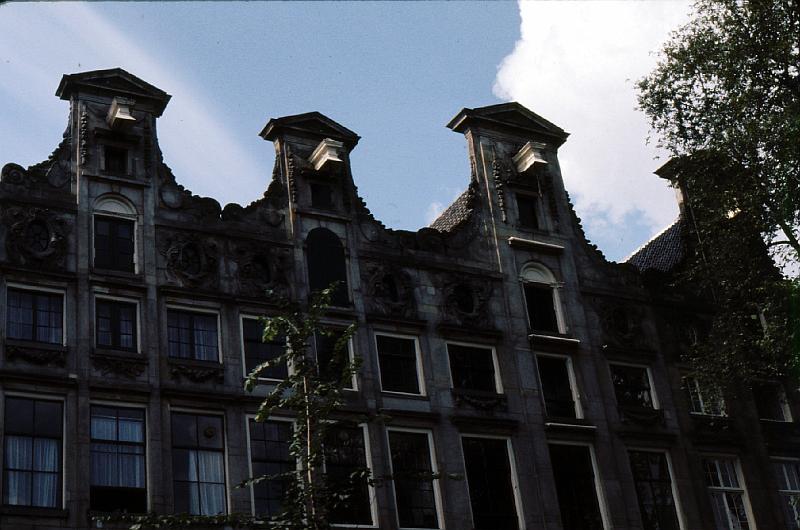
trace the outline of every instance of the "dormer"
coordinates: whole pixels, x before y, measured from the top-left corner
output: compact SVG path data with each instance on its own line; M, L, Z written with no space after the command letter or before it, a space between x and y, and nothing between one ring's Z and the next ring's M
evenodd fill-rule
M569 134L559 127L516 102L500 104L477 108L463 108L447 125L448 129L468 135L472 130L487 136L516 139L521 144L532 141L556 148L565 142Z

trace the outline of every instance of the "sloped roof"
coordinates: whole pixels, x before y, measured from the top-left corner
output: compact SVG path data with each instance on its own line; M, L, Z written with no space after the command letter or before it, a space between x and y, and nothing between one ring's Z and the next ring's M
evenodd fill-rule
M470 203L470 189L468 188L435 219L429 226L434 229L444 232L449 232L464 222L468 219L472 210Z
M308 133L341 141L349 148L354 148L360 139L360 135L318 112L314 111L306 113L270 119L259 135L266 140L274 140L280 131L287 130L303 133Z
M510 102L476 108L463 108L446 126L457 132L464 132L472 124L481 124L491 128L508 129L525 134L530 134L543 136L560 145L565 141L569 134L561 128L517 102Z
M624 261L633 265L643 272L647 270L655 270L663 272L668 272L672 270L681 262L685 255L685 242L684 237L686 221L681 215L676 221L651 239Z
M137 100L148 100L155 104L157 116L161 114L171 98L169 94L121 68L98 70L63 75L55 94L62 99L68 100L75 91L82 91L112 95L125 95Z

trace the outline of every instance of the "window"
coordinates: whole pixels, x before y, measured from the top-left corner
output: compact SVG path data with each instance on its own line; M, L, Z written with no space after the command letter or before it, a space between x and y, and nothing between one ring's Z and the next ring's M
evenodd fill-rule
M520 527L517 511L514 479L510 459L510 448L508 439L462 436L462 444L464 456L467 482L472 512L474 530L516 530Z
M429 432L397 430L391 429L388 434L391 458L391 466L399 524L399 528L439 528L438 503L438 484L433 475L437 472L431 449L431 437Z
M172 452L175 513L188 513L194 515L214 515L226 513L226 496L224 462L223 420L221 416L201 415L185 413L172 413Z
M338 381L344 376L344 372L353 361L353 357L352 346L350 340L343 344L343 349L335 355L336 344L341 340L345 330L340 328L326 328L326 333L316 333L314 338L317 366L321 379L325 381L332 382ZM343 387L352 390L356 389L356 378L353 374Z
M264 362L272 360L284 354L285 350L285 340L279 338L269 342L263 342L263 336L264 326L258 318L242 317L242 328L245 370L245 375L249 374L255 368ZM271 366L261 372L260 378L282 380L289 376L286 363Z
M367 478L363 473L369 469L367 448L365 442L365 429L360 426L350 426L338 425L329 427L325 434L324 447L325 471L328 487L333 491L340 492L348 496L344 502L333 508L329 514L330 522L334 524L348 524L373 525L372 509L370 499L371 493Z
M537 361L539 375L547 417L576 418L580 417L580 408L575 394L569 358L539 355Z
M702 460L706 478L706 482L712 506L715 523L715 530L748 530L750 527L746 494L740 475L738 462L735 458L721 457L707 457Z
M336 306L350 306L344 248L338 236L326 228L315 228L309 232L306 240L307 250L307 261L310 291L320 291L328 287L334 282L339 282L337 287L332 296L331 303Z
M800 461L796 460L776 460L772 461L773 468L778 485L787 527L791 530L800 530Z
M5 422L3 502L7 505L57 508L61 506L62 459L61 455L62 439L62 414L63 406L61 402L17 397L7 397L5 401Z
M94 266L98 268L130 272L135 272L134 259L134 240L135 224L133 220L95 215L94 220L94 249L95 255Z
M538 212L538 198L530 195L516 194L516 198L518 215L518 223L520 228L536 230L540 228L537 212Z
M643 451L630 451L629 454L642 522L642 530L680 530L676 506L673 494L672 482L666 454L661 452Z
M22 340L52 344L63 344L63 294L46 292L23 290L9 287L7 293L7 324L6 333L8 339Z
M538 264L529 264L524 267L520 278L523 283L523 288L530 328L535 332L552 333L562 333L563 326L560 322L560 316L557 309L559 305L555 279L550 271Z
M622 408L637 409L656 409L651 388L649 372L647 367L616 364L611 364L610 366L613 384L618 405Z
M289 453L293 424L288 421L268 420L260 423L250 418L249 425L251 472L253 478L269 475L274 477L251 486L253 497L253 509L255 514L261 516L276 516L282 512L284 496L289 479L275 476L295 471L295 462Z
M145 460L145 410L138 409L93 405L91 409L91 466L90 510L105 512L122 511L137 513L147 512L147 502Z
M218 319L217 314L199 313L174 309L168 309L167 313L168 327L168 350L169 357L219 362L218 349Z
M689 395L690 411L693 414L699 414L713 416L726 416L724 399L718 389L712 389L704 388L696 378L692 377L686 377L683 381Z
M417 339L410 337L405 337L376 334L375 337L377 348L380 373L381 388L385 391L398 392L412 394L424 394L420 380L419 374L421 374L419 353Z
M120 176L124 176L128 174L128 153L126 149L109 145L105 145L104 150L105 172Z
M590 446L576 445L550 444L549 448L563 530L603 530L604 526L600 507L598 487L595 478L593 459Z
M462 390L496 393L502 392L496 372L496 364L493 348L447 343L449 357L453 389Z
M753 390L756 406L759 418L763 420L786 422L792 421L791 415L783 388L779 383L762 383L755 386Z
M310 182L311 198L311 203L312 207L326 210L330 210L334 209L332 190L330 184L317 182Z
M100 347L133 351L137 351L137 304L115 300L97 298L96 303L96 345Z

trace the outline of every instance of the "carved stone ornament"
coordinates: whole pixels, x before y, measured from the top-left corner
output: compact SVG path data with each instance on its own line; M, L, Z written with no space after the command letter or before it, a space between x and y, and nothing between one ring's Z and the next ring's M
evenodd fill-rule
M492 327L490 316L488 310L488 303L491 296L491 283L475 278L468 278L453 278L446 280L443 289L443 305L442 310L443 322L460 326L473 327L484 329Z
M8 257L23 266L52 267L60 267L64 265L67 247L66 235L67 231L67 224L62 218L48 210L37 208L19 208L15 207L7 210L2 219L8 227L6 242Z
M194 235L176 235L167 244L162 253L166 257L167 275L170 280L180 284L185 287L215 287L218 279L219 259L218 248L214 242Z
M9 163L2 167L2 171L0 174L0 181L5 184L9 184L15 186L19 186L28 187L30 183L29 179L27 177L27 173L26 169L19 165L14 163Z
M21 360L34 365L42 366L51 365L60 367L64 367L66 363L66 349L62 348L42 348L32 345L6 344L6 356L9 361Z
M456 405L461 406L468 405L481 410L492 410L505 409L507 406L507 399L504 394L500 394L485 392L481 392L452 389L452 394Z
M663 409L657 409L642 407L624 406L620 406L618 410L622 423L627 423L650 427L661 425L664 423L664 413Z
M498 199L498 203L501 213L502 222L508 222L507 213L507 201L505 195L505 186L515 180L516 176L516 171L510 162L495 155L492 165L492 170L494 183Z
M17 164L11 163L5 165L0 174L0 181L3 185L28 190L35 186L51 191L61 190L71 181L70 156L71 137L66 131L61 142L45 161L33 165L26 169Z
M401 269L385 263L374 263L366 265L364 273L366 290L367 310L371 313L408 319L413 319L417 316L414 297L413 284L409 275Z
M133 379L143 374L147 363L144 358L134 358L126 356L117 356L94 354L91 359L93 366L104 375L118 376Z
M192 363L193 364L170 361L170 372L172 379L180 381L182 379L197 383L213 382L222 383L224 380L224 373L222 365L216 365L204 366Z
M254 242L239 245L235 250L235 258L237 265L237 274L238 286L240 293L249 296L267 296L269 301L280 302L286 300L290 297L289 280L286 272L291 270L290 250L285 248L264 248L264 246Z

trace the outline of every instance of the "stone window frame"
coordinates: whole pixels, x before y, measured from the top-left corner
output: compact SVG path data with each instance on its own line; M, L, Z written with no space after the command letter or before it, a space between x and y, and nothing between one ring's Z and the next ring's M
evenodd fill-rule
M142 224L141 217L133 204L128 198L116 193L107 193L96 198L92 207L90 227L91 253L91 269L98 272L116 274L118 273L140 275L142 270L139 247L141 239L139 233ZM96 236L95 231L96 217L116 218L133 222L133 272L102 268L96 267Z
M609 376L612 386L612 392L618 406L623 406L618 401L614 384L613 377L612 366L622 366L632 368L636 368L645 369L648 381L651 404L653 410L663 410L657 393L655 387L655 382L653 372L651 366L647 364L634 363L630 362L613 360L608 360L608 370Z
M378 503L375 490L375 486L368 480L368 498L370 505L370 513L372 521L371 525L362 524L340 523L331 523L331 527L335 528L354 529L380 529L379 522ZM375 477L375 468L374 464L368 425L366 422L361 422L355 425L362 431L364 443L365 461L366 467L369 472L370 476ZM325 470L325 464L323 458L323 470Z
M243 377L246 379L249 373L247 369L245 345L244 326L244 319L257 320L261 319L263 315L256 315L252 312L240 312L238 320L239 328L239 340L243 373ZM258 381L269 385L282 381L282 379L258 376ZM287 374L291 375L292 373L290 363L287 362Z
M712 405L705 404L711 401L707 395L704 396L704 389L697 378L691 375L687 375L681 378L686 389L690 415L695 416L702 416L716 418L724 418L728 417L726 406L726 401L720 392L719 399L719 413L708 412ZM694 390L700 402L701 410L696 410L694 401L691 394Z
M468 502L470 518L474 529L474 516L472 506L472 501L469 494L468 474L466 467L466 461L463 443L463 438L473 438L497 440L504 440L506 443L506 454L509 464L510 476L519 530L526 530L525 518L522 501L521 488L512 439L510 436L465 432L459 433L459 442L461 449L461 457L462 469L464 469L464 478L463 482L466 487L466 498Z
M597 499L603 528L607 530L614 528L607 497L603 486L603 482L595 447L593 443L559 439L554 440L547 440L548 450L548 459L550 459L549 445L575 446L579 446L588 448L591 462L595 489ZM555 479L551 483L555 489ZM559 514L560 519L560 505L558 505Z
M8 281L5 283L4 296L4 313L3 327L6 341L10 340L34 344L41 344L65 347L67 346L67 291L66 287L47 286L13 281ZM60 343L48 343L18 339L13 339L8 337L8 289L38 292L61 295L62 299L62 339Z
M387 459L390 475L394 477L394 471L392 462L391 449L390 432L397 432L421 434L427 435L428 443L428 451L431 464L431 473L438 474L439 470L437 459L437 453L432 429L406 427L398 426L387 426L385 430L385 438L387 450ZM433 479L434 496L435 506L438 522L437 529L442 529L446 527L444 517L444 507L441 492L440 479ZM397 494L393 480L392 482L392 498L394 502L395 512L395 522L399 530L416 530L411 527L400 527L399 512L397 508Z
M800 519L800 484L796 489L786 488L785 485L787 484L784 467L785 464L794 464L800 466L800 459L796 458L774 456L770 456L770 460L774 471L777 466L781 465L781 471L785 477L774 477L778 483L777 491L782 503L786 510L785 514L789 516L788 509L792 509L796 515L796 519ZM791 504L786 505L785 497L794 497L799 504L793 508L791 508ZM793 521L786 521L788 525Z
M250 420L255 421L256 414L249 413L244 415L245 425L247 464L248 473L250 478L257 478L253 476L251 435ZM282 422L291 424L294 430L296 427L296 421L292 418L283 416L271 415L266 421ZM250 501L250 511L251 515L256 516L255 493L252 483L248 488ZM300 462L296 462L297 469L300 469Z
M500 370L499 359L496 347L488 344L453 340L445 340L446 357L448 369L448 376L450 389L455 390L471 391L473 389L468 389L458 388L454 386L452 368L449 349L448 345L450 344L475 348L486 349L491 350L492 362L494 370L495 392L499 395L504 395L505 391Z
M144 413L144 444L145 450L144 454L145 466L145 485L147 508L148 512L152 510L152 504L150 483L149 479L151 478L149 471L150 467L150 445L148 436L151 431L150 419L148 414L149 408L147 403L142 403L122 401L117 401L105 399L90 399L89 404L90 431L89 436L91 445L91 407L95 405L109 407L135 409L141 409ZM90 463L91 461L91 447L90 448Z
M0 416L4 419L6 400L8 397L43 401L51 401L61 403L62 407L61 411L62 415L62 430L60 452L60 504L54 507L37 507L25 505L6 505L4 502L5 493L4 489L5 485L5 465L3 462L1 475L3 483L0 486L0 490L2 490L2 497L0 497L0 506L7 508L18 508L24 510L29 509L40 510L38 509L58 511L67 509L66 498L67 479L68 479L66 458L65 458L67 447L67 396L62 394L36 393L22 391L9 390L0 392L0 398L2 398L3 412L3 416ZM2 433L2 439L0 442L0 450L5 451L5 438L7 435L5 428Z
M135 176L134 159L130 143L107 140L98 143L98 167L102 175L110 175L110 176L130 179ZM120 174L108 168L107 158L107 151L109 148L113 150L124 151L125 172Z
M558 281L552 270L541 263L535 261L531 261L526 263L522 266L518 277L522 290L523 299L525 307L525 314L530 332L534 333L538 331L533 328L530 315L527 310L527 296L525 292L525 286L531 284L549 287L551 289L553 305L556 321L557 333L562 334L566 334L568 329L560 292L565 283Z
M203 363L223 365L224 361L221 310L219 307L200 305L193 305L187 302L171 301L167 301L164 310L164 337L167 355L167 358L175 362L199 362ZM205 360L193 358L187 358L173 357L169 355L169 337L168 312L171 310L193 313L197 313L216 316L217 332L217 360Z
M223 470L224 476L226 512L222 515L230 514L232 505L231 502L231 479L230 454L228 440L228 433L229 429L226 411L178 406L167 404L168 428L168 433L162 433L162 438L168 443L169 451L169 469L170 483L167 487L166 495L170 502L174 513L175 508L174 471L172 461L174 448L172 438L172 413L187 414L198 416L217 416L222 419L223 463Z
M92 322L93 330L93 344L95 349L118 351L123 351L139 355L143 355L142 338L142 328L143 322L141 310L141 302L139 298L134 296L122 296L105 293L93 290L94 299L94 303L92 307L92 312L93 318ZM102 300L117 301L131 304L135 304L136 308L135 312L136 316L136 347L130 350L115 348L111 346L102 346L97 344L97 300Z
M373 343L375 348L378 376L381 392L401 396L406 396L427 397L427 386L425 380L425 374L423 364L419 335L414 335L390 332L388 331L376 330L373 334ZM419 391L415 393L389 390L384 389L381 373L380 358L380 354L377 337L380 335L392 338L405 339L410 339L414 341L415 353L415 363L418 388Z
M351 259L349 247L347 244L348 240L345 227L324 222L309 227L304 233L302 241L304 276L309 298L312 294L311 279L311 265L308 238L316 230L324 230L330 233L337 238L342 250L342 256L344 264L344 284L342 293L348 299L344 305L338 304L335 299L336 293L332 293L331 308L341 308L352 309L354 301L353 291L354 287L357 283L353 281L352 274Z
M766 381L759 381L755 384L758 386L767 386L767 385L775 387L778 391L783 419L767 418L761 417L757 404L757 396L754 388L752 392L754 404L756 405L756 411L759 421L762 421L776 423L792 423L795 421L786 391L785 387L780 381L768 380Z
M333 329L339 331L343 331L355 321L341 321L324 318L319 323L322 329ZM352 392L356 393L360 392L359 377L361 373L361 367L358 372L352 374L350 387L343 387L342 390L346 392ZM351 364L355 362L355 347L354 340L358 332L357 329L355 334L349 338L347 343L348 359ZM313 353L314 362L317 362L317 333L315 333L312 338L311 350Z
M538 193L534 191L530 191L515 189L513 192L515 213L516 217L514 226L520 230L528 232L547 232L547 223L544 215L543 200L542 196ZM535 205L534 214L537 227L522 225L519 203L520 196L525 199L534 201Z
M712 516L713 518L713 502L711 498L712 491L727 493L741 493L743 505L751 530L755 530L755 520L744 475L739 456L734 454L710 452L712 453L701 453L701 461L703 477L707 498L710 504ZM705 466L706 460L726 460L733 461L737 481L739 488L710 486L707 481Z
M634 445L626 448L630 460L630 451L639 452L645 452L663 454L666 460L670 481L672 495L680 530L687 530L689 527L685 516L680 498L679 491L676 481L676 475L670 450L666 448ZM637 508L638 506L638 498L637 500Z
M575 419L581 420L585 418L585 411L582 401L582 397L578 383L573 360L571 355L565 354L560 354L548 352L536 351L534 355L536 363L536 374L538 379L540 390L542 387L542 381L538 363L539 357L546 357L556 359L563 359L566 364L570 390L573 398L575 413ZM542 391L542 402L544 406L545 413L547 413L546 405Z

